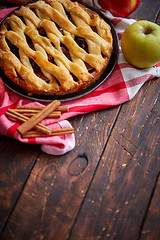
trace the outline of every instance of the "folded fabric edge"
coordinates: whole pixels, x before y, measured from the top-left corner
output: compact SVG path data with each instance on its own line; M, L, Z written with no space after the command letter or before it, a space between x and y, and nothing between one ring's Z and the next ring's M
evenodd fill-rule
M46 153L50 155L63 155L68 152L74 149L75 145L75 134L74 133L70 134L64 135L64 141L65 145L64 143L64 148L58 148L58 145L55 144L55 146L51 144L41 144L41 150ZM63 128L72 128L72 125L66 120L64 120L57 123Z

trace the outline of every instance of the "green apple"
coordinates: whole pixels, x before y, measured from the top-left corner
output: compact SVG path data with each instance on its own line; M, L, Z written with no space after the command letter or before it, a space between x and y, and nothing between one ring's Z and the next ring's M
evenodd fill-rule
M131 64L136 67L141 68L148 68L153 66L159 62L160 62L160 27L159 25L149 21L145 20L140 20L130 25L124 32L121 39L121 43L122 51L126 60Z

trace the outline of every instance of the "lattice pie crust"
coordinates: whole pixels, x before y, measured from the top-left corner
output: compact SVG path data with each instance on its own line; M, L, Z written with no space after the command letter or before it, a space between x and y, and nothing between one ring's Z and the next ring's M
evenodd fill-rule
M3 21L0 31L0 67L8 78L25 90L30 93L50 95L60 95L75 92L86 87L96 80L102 73L108 64L112 51L112 38L110 26L95 12L76 2L72 2L69 0L47 0L45 1L39 1L23 6Z

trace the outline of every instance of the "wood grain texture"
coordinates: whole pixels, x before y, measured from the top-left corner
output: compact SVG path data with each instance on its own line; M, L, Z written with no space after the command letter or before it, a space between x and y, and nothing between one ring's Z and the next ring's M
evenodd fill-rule
M159 15L160 7L159 0L140 0L140 3L138 7L135 12L134 12L128 17L133 18L137 20L144 20L142 19L154 22L156 22L157 18Z
M159 138L160 126L159 122L160 118L159 114L160 100L159 94L160 90L160 79L155 79L146 83L132 100L120 106L76 117L69 119L76 132L76 146L74 150L62 156L51 156L39 151L39 146L23 144L0 135L0 206L1 240L28 240L32 239L41 240L106 240L160 240L160 234L159 224L160 208L159 200L160 196L160 145ZM130 17L155 21L160 25L159 1L141 0L139 7Z
M0 153L1 151L0 160L0 232L2 231L16 203L17 202L21 192L23 191L23 188L31 170L34 164L34 162L38 155L39 151L39 150L36 146L26 145L19 142L15 140L0 136Z
M160 232L159 228L160 218L160 207L156 207L159 206L160 192L160 171L155 182L155 187L153 190L153 197L152 197L150 202L149 207L146 213L146 219L144 222L143 228L142 229L141 234L139 239L142 240L159 239L160 239Z
M155 80L155 85L148 81L133 100L123 105L116 122L97 170L78 217L70 238L72 240L86 240L94 239L127 239L134 240L139 238L142 223L146 217L146 212L155 184L160 168L160 164L159 151L160 147L159 138L160 127L159 120L159 103L160 81ZM159 229L159 222L154 221L155 229ZM155 235L160 231L155 234L152 232L152 239L158 240ZM148 90L154 93L155 96L148 94ZM157 214L160 208L156 205ZM78 230L81 225L81 231Z
M154 179L154 185L148 206L144 219L141 225L141 233L139 236L139 240L143 240L160 239L160 231L159 227L160 219L160 206L159 202L160 196L160 169L158 166L157 169L157 173L159 169L159 172L156 179ZM156 144L157 148L157 159L160 163L160 155L159 138ZM156 106L157 105L156 111L158 114L158 121L160 118L159 110L160 108L157 102ZM160 25L160 10L156 20L156 23Z

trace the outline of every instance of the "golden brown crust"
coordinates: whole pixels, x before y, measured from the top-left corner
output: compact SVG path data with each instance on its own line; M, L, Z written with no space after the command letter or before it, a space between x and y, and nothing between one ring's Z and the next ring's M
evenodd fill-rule
M110 26L95 12L76 2L72 2L69 0L47 0L45 1L40 1L23 6L3 22L0 31L0 67L5 73L8 78L22 88L31 93L50 95L62 95L78 91L85 88L98 79L108 64L112 51L112 38Z

